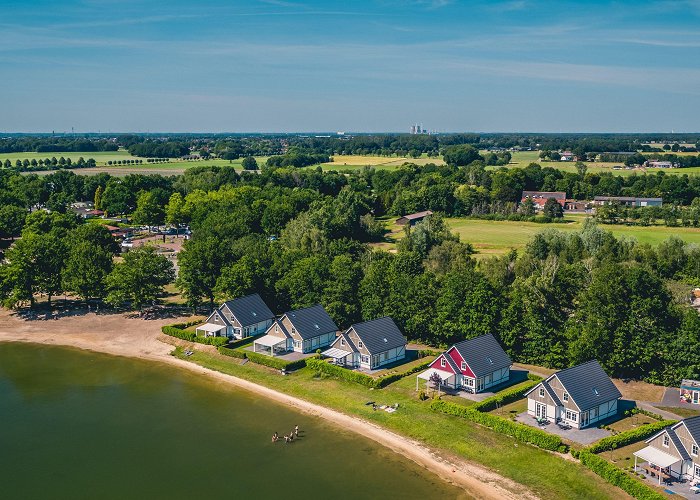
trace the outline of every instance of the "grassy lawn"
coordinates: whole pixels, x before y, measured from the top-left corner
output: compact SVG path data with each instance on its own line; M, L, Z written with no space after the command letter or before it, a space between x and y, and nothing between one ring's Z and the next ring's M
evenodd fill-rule
M504 418L512 418L519 414L527 411L527 398L523 398L514 402L493 410L490 413L500 416Z
M406 351L406 359L399 362L390 364L385 369L379 370L370 375L375 378L391 374L405 372L417 366L433 361L436 357L428 357L418 358L418 351L410 349Z
M274 370L267 370L252 363L241 365L222 356L197 351L193 356L184 359L215 370L249 380L264 386L367 420L465 459L482 464L530 488L542 498L594 499L601 498L620 498L623 493L577 463L562 459L554 454L517 442L513 439L459 418L433 412L428 409L428 402L420 402L415 395L415 379L408 377L379 391L371 391L363 386L329 377L317 378L311 370L305 368L283 378ZM364 404L368 401L375 401L379 404L400 404L399 410L392 414L373 410Z
M692 417L700 415L700 409L693 408L689 407L674 407L656 406L660 410L671 412L684 418Z
M641 413L637 413L628 417L624 417L610 424L605 426L608 427L612 430L618 433L634 429L640 426L657 422L659 421Z
M458 233L461 241L471 243L478 253L476 257L484 257L503 254L510 250L523 248L531 239L534 235L547 229L553 229L565 232L580 231L587 216L576 214L565 216L566 223L542 224L531 222L503 221L494 221L464 218L447 218L446 221L452 231ZM619 225L600 225L604 229L610 231L617 237L623 236L635 239L641 243L656 245L674 235L681 237L685 242L700 244L700 228L693 228L657 226L643 227ZM387 250L394 250L396 242L405 236L403 228L394 223L395 218L386 218L386 224L388 232L384 241L373 246Z

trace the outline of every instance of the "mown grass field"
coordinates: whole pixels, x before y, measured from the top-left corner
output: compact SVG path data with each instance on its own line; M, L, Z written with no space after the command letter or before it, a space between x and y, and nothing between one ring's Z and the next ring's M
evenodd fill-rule
M425 165L429 163L433 163L437 165L444 165L442 158L430 158L424 155L420 158L371 156L367 155L337 155L332 157L333 161L321 164L321 167L325 170L335 170L339 171L354 170L359 170L367 166L371 166L377 169L393 169L399 167L405 163L413 163L419 165ZM309 168L314 168L317 166L313 166Z
M660 171L673 175L692 174L700 174L700 167L696 167L673 169L661 169L655 168L626 170L628 169L612 170L616 166L625 166L621 163L617 162L613 163L605 162L585 162L589 172L601 173L607 172L622 176L641 175L645 173L653 174ZM529 164L534 162L539 164L543 167L550 167L567 172L576 172L575 162L559 162L543 161L539 159L539 151L521 151L512 153L512 158L509 167L519 167L524 168Z
M419 401L415 392L415 376L409 376L381 390L372 391L357 384L329 377L316 377L314 372L306 367L282 378L277 371L249 363L242 365L231 359L198 351L189 358L180 357L206 367L252 381L296 397L361 418L464 459L481 464L530 488L541 498L591 499L624 497L623 493L577 463L563 459L554 454L517 442L513 439L462 419L434 412L429 409L429 401ZM365 404L368 400L381 404L399 404L399 410L392 414L374 410Z
M483 257L503 254L510 250L523 248L530 240L536 234L547 229L554 229L566 232L580 231L586 216L580 215L574 215L564 218L568 223L542 224L530 222L494 221L463 218L450 218L446 219L451 230L459 235L461 241L471 243L478 253L476 257ZM617 225L600 225L604 229L610 231L617 237L623 236L633 238L642 243L657 245L674 234L689 243L700 244L700 228L692 228L656 226L644 227ZM403 228L394 224L394 218L387 222L388 233L385 242L375 245L388 251L395 247L395 243L404 236Z

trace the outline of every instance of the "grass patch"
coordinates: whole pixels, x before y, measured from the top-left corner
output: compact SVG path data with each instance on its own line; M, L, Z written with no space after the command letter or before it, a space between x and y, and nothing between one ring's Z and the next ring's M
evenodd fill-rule
M660 410L667 411L684 418L692 417L700 415L700 409L698 409L687 407L672 407L656 406Z
M459 418L434 412L429 409L429 402L421 402L416 397L414 380L410 377L400 380L381 390L370 390L362 386L332 377L316 377L315 372L307 368L300 369L285 377L250 363L240 365L224 357L197 351L187 360L221 372L230 374L350 415L362 418L409 437L493 469L517 482L527 486L542 498L598 499L607 498L619 498L620 492L580 465L534 447L517 443L514 439ZM364 404L369 401L375 401L379 404L399 404L399 410L392 414L374 410Z

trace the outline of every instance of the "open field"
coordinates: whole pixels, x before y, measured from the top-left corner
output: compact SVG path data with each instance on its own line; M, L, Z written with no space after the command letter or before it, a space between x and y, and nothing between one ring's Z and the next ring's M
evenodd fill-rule
M480 256L500 255L512 249L523 248L530 240L536 234L547 229L552 229L568 232L579 231L582 227L585 216L581 215L574 215L565 217L566 223L541 224L532 222L502 221L494 221L464 218L450 218L446 219L450 229L460 235L461 241L471 243ZM642 243L657 245L674 234L689 243L700 244L700 228L694 228L655 226L646 227L617 225L600 225L604 229L610 231L617 237L623 236L633 238ZM386 250L391 250L395 247L395 243L403 237L403 227L395 225L393 219L386 224L389 231L386 237L386 241L375 245Z
M660 171L673 175L692 174L700 174L700 167L681 168L675 169L642 168L629 170L625 169L617 170L613 170L613 166L624 166L620 163L600 162L585 162L589 172L598 173L607 172L622 176L641 175L645 173L653 174ZM539 164L543 167L551 167L566 172L576 172L575 162L561 162L543 161L539 160L539 151L521 151L512 153L512 158L509 167L519 167L524 168L529 164L534 162ZM497 167L488 167L491 168L499 168Z
M420 158L375 156L365 155L337 155L332 157L333 161L321 164L321 167L325 170L336 170L340 171L349 170L359 170L367 166L371 166L377 169L390 169L399 167L405 163L413 163L419 165L425 165L429 163L433 163L437 165L444 165L442 158L429 158L425 155ZM315 165L308 168L315 168Z

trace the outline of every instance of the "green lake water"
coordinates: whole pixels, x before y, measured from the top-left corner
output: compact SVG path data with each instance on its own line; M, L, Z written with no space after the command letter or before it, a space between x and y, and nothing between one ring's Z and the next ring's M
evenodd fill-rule
M320 419L293 411L254 395L162 365L62 348L8 343L0 345L0 499L71 499L194 498L349 499L366 498L407 499L456 498L465 496L462 491L443 482L411 462L369 440L341 430ZM287 433L298 423L304 437L291 444L269 442L273 432Z

